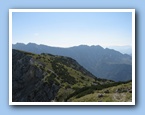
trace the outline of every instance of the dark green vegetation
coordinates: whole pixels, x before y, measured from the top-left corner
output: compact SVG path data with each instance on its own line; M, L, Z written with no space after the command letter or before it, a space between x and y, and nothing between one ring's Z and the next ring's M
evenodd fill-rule
M91 46L83 45L66 48L52 47L43 45L39 45L32 43L27 44L27 45L19 43L18 43L14 45L13 46L14 49L22 50L38 54L45 53L50 53L54 55L58 55L70 57L74 59L81 65L86 69L92 73L94 75L98 77L115 81L127 81L132 79L132 57L129 55L120 53L120 52L111 49L105 48L105 49L102 47L98 45L96 46Z
M48 54L42 53L44 54L34 54L27 52L17 50L13 50L12 55L12 98L13 102L44 102L57 101L61 102L66 101L91 101L88 99L91 94L91 100L92 96L92 95L97 95L97 91L101 91L106 89L109 90L114 87L119 87L118 92L114 92L119 94L121 91L122 93L121 85L131 84L131 82L128 83L124 82L114 82L110 80L102 79L96 77L89 72L77 63L74 59L67 57ZM131 87L127 89L126 90L125 94L126 93L130 92ZM131 100L131 96L130 96L128 100ZM110 95L106 94L110 96L113 92L114 91L112 91ZM98 101L96 96L96 100L94 101ZM111 101L117 101L112 99ZM119 92L119 88L121 89L120 92ZM85 96L87 96L87 100L86 98ZM122 100L125 101L127 100Z

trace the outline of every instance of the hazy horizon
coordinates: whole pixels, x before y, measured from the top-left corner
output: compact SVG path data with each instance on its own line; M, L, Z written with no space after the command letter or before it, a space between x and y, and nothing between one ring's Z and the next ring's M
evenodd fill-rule
M113 47L133 47L130 45L117 45L119 46L116 45L112 46L114 45L110 46L102 46L98 44L99 45L94 45L80 44L78 45L65 47L61 46L55 46L44 44L40 44L32 42L26 43L19 42L15 43L12 43L13 45L18 44L23 44L27 45L33 43L31 44L44 45L52 47L55 47L66 48L80 46L91 46L89 47L94 46L100 46L104 48Z
M15 44L18 42L28 44L26 43L32 42L30 43L42 44L55 47L70 47L82 45L89 45L87 46L95 45L99 45L103 47L114 46L121 46L132 45L132 16L131 12L92 12L94 13L88 12L89 13L83 12L71 12L73 13L65 12L55 12L51 13L51 12L46 13L42 12L41 13L35 12L13 12L12 15L12 43Z

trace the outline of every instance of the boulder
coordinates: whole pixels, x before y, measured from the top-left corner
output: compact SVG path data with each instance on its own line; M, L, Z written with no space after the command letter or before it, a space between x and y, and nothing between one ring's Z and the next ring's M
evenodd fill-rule
M98 98L104 97L103 96L103 94L98 94Z

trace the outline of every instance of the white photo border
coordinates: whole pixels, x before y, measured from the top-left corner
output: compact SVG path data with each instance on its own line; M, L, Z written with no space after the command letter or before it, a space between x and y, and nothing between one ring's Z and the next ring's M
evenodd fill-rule
M135 105L135 9L9 9L9 105ZM14 12L131 12L132 14L132 102L12 102L12 13Z

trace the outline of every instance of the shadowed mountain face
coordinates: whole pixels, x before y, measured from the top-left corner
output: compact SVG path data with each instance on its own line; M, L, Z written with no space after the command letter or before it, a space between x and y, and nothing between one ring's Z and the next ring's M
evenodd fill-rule
M31 43L27 44L28 45L18 43L14 45L13 44L13 49L17 49L26 51L38 54L45 53L49 53L55 55L59 55L66 56L70 57L74 59L81 65L89 71L94 75L100 78L111 79L109 80L120 81L124 81L131 80L132 78L132 57L126 54L121 54L120 52L110 49L107 48L105 49L100 46L92 46L82 45L68 48L64 48L52 47L43 45L39 45Z

